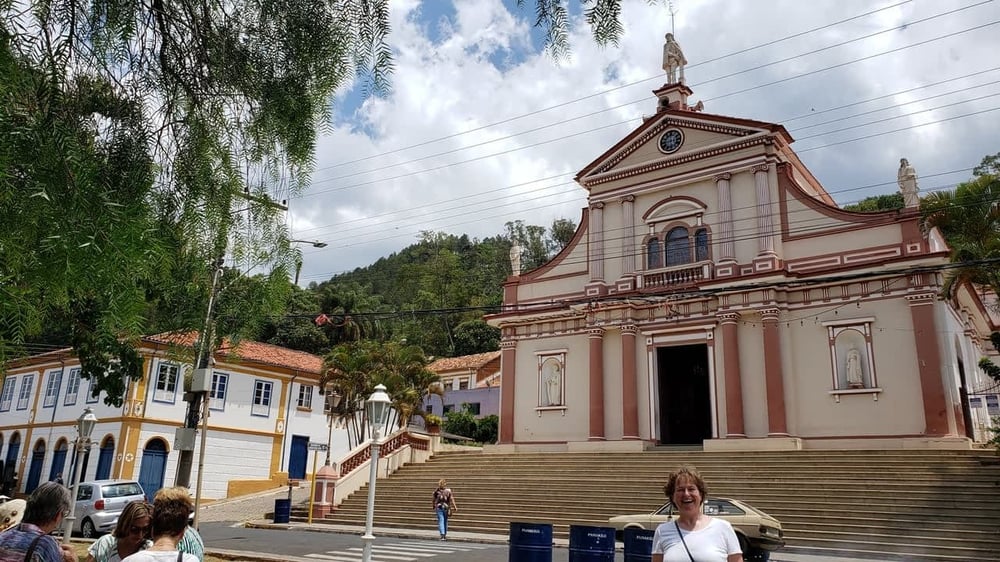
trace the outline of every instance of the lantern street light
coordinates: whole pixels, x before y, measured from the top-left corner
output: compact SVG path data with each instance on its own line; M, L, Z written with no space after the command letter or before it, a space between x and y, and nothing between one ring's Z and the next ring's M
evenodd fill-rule
M372 543L375 539L373 532L373 526L375 491L377 476L377 472L379 440L381 433L387 423L391 402L384 385L380 384L375 387L375 391L367 401L368 418L371 431L370 472L365 534L361 537L364 543L362 562L371 562Z
M78 435L75 445L75 456L72 477L72 494L69 514L65 519L63 537L63 542L69 544L75 518L75 509L79 486L79 469L82 453L85 448L89 448L91 436L98 420L90 407L87 407L84 412L77 420L77 429Z

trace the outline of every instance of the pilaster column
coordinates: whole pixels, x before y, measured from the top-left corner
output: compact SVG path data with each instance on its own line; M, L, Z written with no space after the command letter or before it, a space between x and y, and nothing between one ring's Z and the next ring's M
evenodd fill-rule
M623 325L621 329L623 405L623 440L639 439L638 428L638 396L636 362L636 339L638 328L634 325Z
M509 444L514 442L515 386L516 340L506 339L500 342L501 354L501 375L499 444Z
M765 163L756 165L751 168L754 174L756 197L756 207L757 215L759 255L774 255L774 230L773 226L768 172L769 164Z
M732 205L730 184L731 174L726 173L715 176L717 188L719 207L719 230L720 250L719 261L735 261L735 247L733 233Z
M779 309L773 308L760 311L763 329L764 362L768 420L768 437L784 437L788 436L787 428L783 376L779 327L778 328Z
M738 322L742 316L736 312L726 312L718 315L722 330L726 405L726 417L727 421L726 432L726 438L745 438L744 418L741 375L739 355Z
M624 227L622 246L622 272L626 275L636 272L635 232L634 201L635 197L632 194L621 198L622 212L622 223Z
M923 410L925 418L925 435L934 436L941 436L950 434L948 419L948 408L941 371L941 355L937 336L934 309L935 296L932 292L906 296L911 314L916 349L918 370L923 401Z
M603 214L604 203L597 202L591 205L590 210L590 222L588 231L589 247L589 258L590 282L604 281L604 237Z
M592 328L588 331L589 345L589 403L590 407L589 426L589 440L605 440L604 423L604 400L603 383L604 379L603 364L603 339L605 330L601 328Z

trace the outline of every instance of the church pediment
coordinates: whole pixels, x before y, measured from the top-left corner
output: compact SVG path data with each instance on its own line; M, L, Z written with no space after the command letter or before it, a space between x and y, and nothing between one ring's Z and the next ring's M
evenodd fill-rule
M650 119L603 155L582 170L575 178L585 187L719 155L724 153L743 149L754 145L773 143L775 134L785 135L787 142L791 141L783 127L773 124L684 111L665 110Z

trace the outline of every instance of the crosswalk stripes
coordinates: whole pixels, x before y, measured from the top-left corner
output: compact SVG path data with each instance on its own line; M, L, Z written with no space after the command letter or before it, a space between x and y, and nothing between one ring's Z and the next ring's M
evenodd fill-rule
M407 562L430 559L436 556L461 552L470 552L490 547L473 543L445 542L437 543L426 541L396 541L389 543L373 545L372 550L373 558L380 561ZM362 559L363 547L350 547L345 549L304 555L305 557L317 560L333 562L356 562Z

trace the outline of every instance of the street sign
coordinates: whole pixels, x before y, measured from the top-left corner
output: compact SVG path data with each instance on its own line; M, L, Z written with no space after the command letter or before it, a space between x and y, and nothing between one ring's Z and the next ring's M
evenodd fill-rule
M313 451L319 451L324 452L328 450L328 445L324 443L314 442L309 442L308 446L308 450Z

